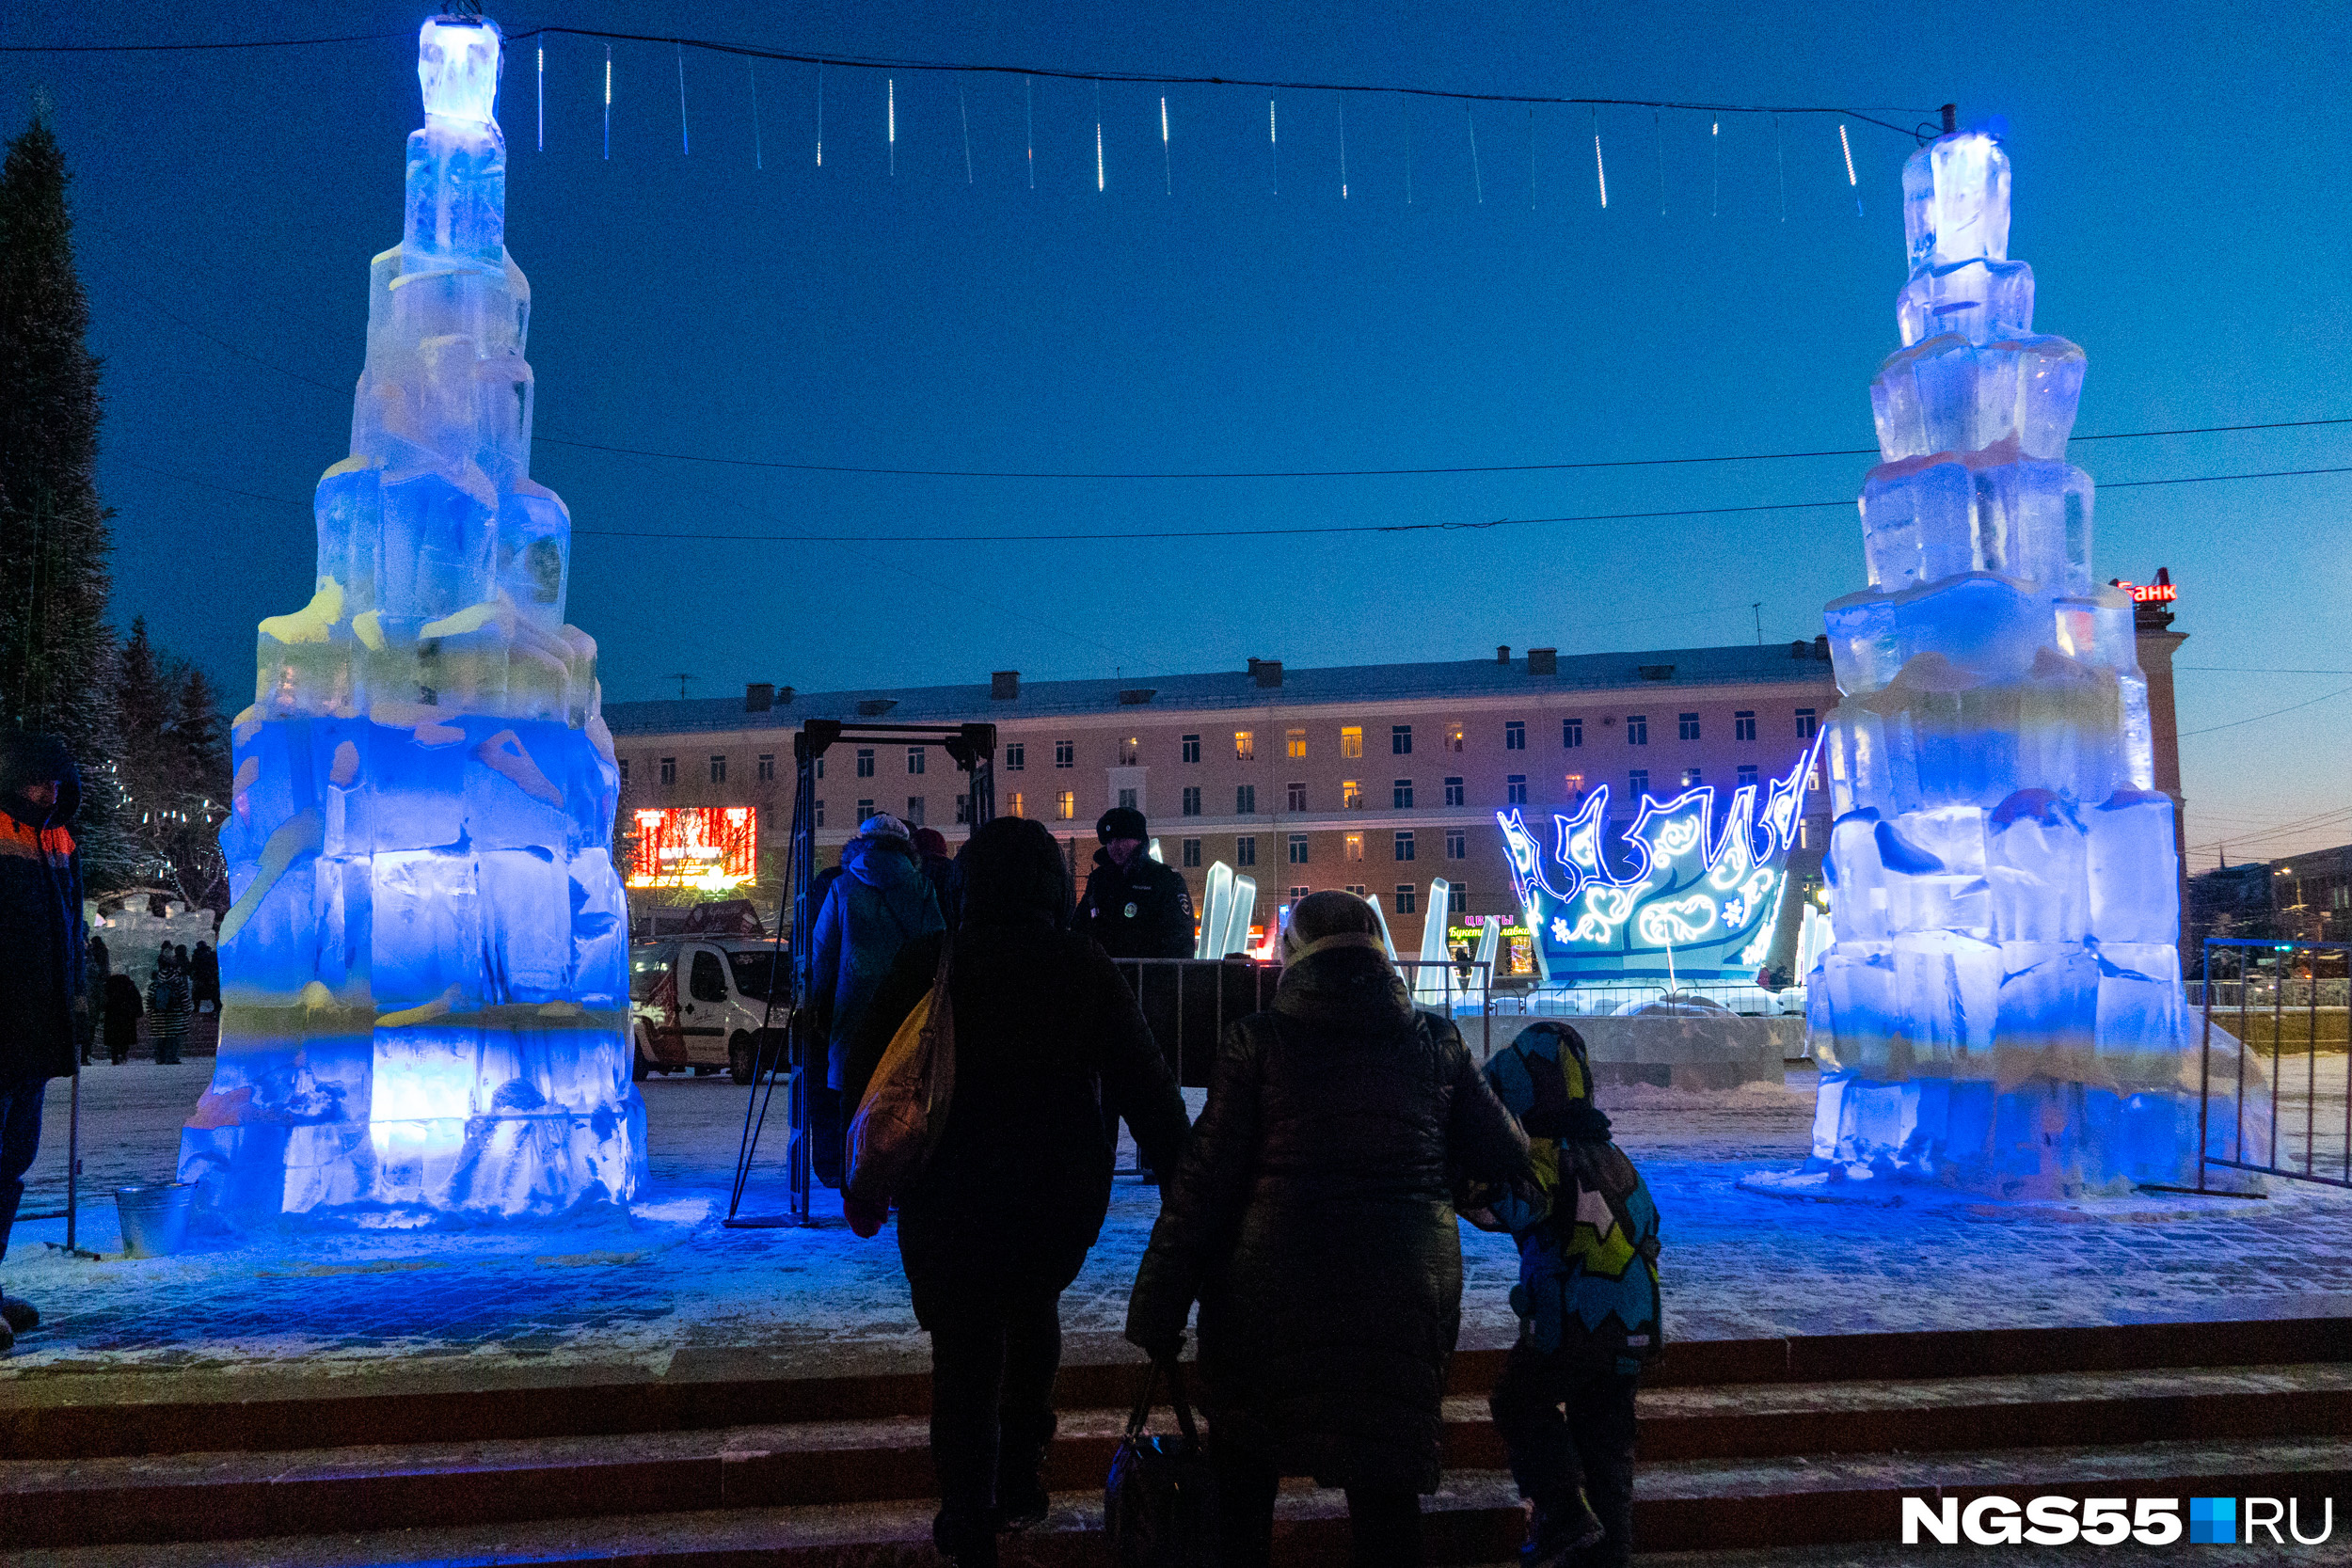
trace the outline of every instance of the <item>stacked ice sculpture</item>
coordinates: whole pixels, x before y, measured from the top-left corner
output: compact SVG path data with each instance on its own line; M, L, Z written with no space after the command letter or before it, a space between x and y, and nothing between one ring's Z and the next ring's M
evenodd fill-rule
M365 368L357 388L351 453L316 488L317 589L306 609L261 623L257 702L234 721L234 807L221 836L236 899L220 930L226 1010L215 1076L183 1133L179 1171L210 1208L232 1219L300 1212L397 1227L453 1217L541 1217L629 1197L644 1176L644 1107L630 1080L625 903L609 847L618 779L596 681L594 641L564 622L570 520L560 499L529 477L533 377L523 356L530 291L503 245L504 142L493 116L502 44L493 23L443 15L424 24L419 44L426 124L408 138L403 240L373 261Z
M2145 680L2137 664L2132 601L2091 578L2092 482L2065 459L2086 361L2074 343L2033 332L2033 272L2007 256L2010 166L1994 138L1970 130L1947 135L1912 156L1903 172L1910 277L1898 300L1902 349L1884 361L1870 388L1883 462L1867 479L1860 503L1871 588L1827 606L1827 629L1842 697L1823 737L1836 818L1827 861L1835 941L1808 979L1809 1027L1821 1071L1812 1167L1851 1177L1911 1178L2009 1196L2067 1196L2193 1175L2198 1106L2179 966L2173 803L2153 785Z

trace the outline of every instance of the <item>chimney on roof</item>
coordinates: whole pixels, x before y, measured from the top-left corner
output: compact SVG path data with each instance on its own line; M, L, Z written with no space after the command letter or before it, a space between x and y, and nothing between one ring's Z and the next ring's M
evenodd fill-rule
M1263 660L1253 657L1248 660L1248 673L1258 687L1269 689L1279 688L1283 683L1283 666L1280 660Z
M1810 656L1810 645L1803 640L1792 640L1789 648L1789 657L1795 660L1803 660Z
M991 700L995 701L1009 701L1017 700L1020 694L1020 673L1016 671L999 671L992 673L991 689Z
M774 688L773 683L746 683L744 707L745 712L766 712L773 708Z
M1510 661L1510 645L1498 645L1497 657L1498 664L1508 665Z
M785 685L778 689L775 700L780 705L788 705L794 701L795 689L791 685Z
M1816 637L1813 641L1813 652L1816 658L1825 661L1830 660L1831 656L1828 637L1824 634Z
M1531 648L1527 654L1530 674L1557 674L1557 657L1556 648Z

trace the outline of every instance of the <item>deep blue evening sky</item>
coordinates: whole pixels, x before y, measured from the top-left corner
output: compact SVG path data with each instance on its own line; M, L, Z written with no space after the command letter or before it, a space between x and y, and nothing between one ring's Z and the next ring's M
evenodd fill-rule
M1280 93L1279 194L1273 189L1263 90L1171 88L1173 198L1164 193L1156 87L1104 87L1106 191L1095 191L1091 86L1035 84L1036 191L1027 188L1021 77L897 72L897 176L886 168L883 72L827 71L824 167L813 165L813 71L762 64L759 172L743 60L687 53L691 156L680 156L676 62L667 46L616 45L611 161L598 157L602 45L561 37L548 41L546 152L535 151L531 45L512 50L501 114L510 140L509 247L532 279L540 434L672 451L831 464L995 469L1332 468L1696 455L1868 446L1867 378L1897 340L1891 302L1903 276L1898 176L1910 138L1851 124L1864 216L1847 186L1834 119L1786 119L1784 223L1770 119L1721 116L1719 213L1706 114L1662 116L1664 209L1650 111L1602 111L1612 205L1597 209L1587 112L1540 109L1519 107L1413 100L1408 206L1405 99L1348 94L1343 201L1334 93ZM1724 5L1720 7L883 5L797 8L546 3L493 12L511 36L544 22L888 57L1563 93L2003 114L2016 172L2013 251L2038 270L2041 325L2090 353L2080 434L2348 415L2344 257L2351 248L2343 7ZM1740 641L1813 636L1822 602L1865 581L1851 510L1328 539L927 545L938 533L1241 529L1659 510L1851 497L1867 458L1570 474L1175 483L962 481L788 474L539 446L534 472L566 497L578 531L569 615L601 641L608 698L739 689L745 678L816 688L1238 667L1250 655L1304 664L1489 656L1497 642L1585 651ZM118 515L117 607L242 689L257 619L301 605L312 579L309 487L346 449L370 255L398 238L403 137L420 119L408 0L178 13L119 1L40 8L8 4L8 44L393 34L380 41L236 55L0 55L0 103L12 132L44 84L69 156L109 411L102 482ZM2097 516L2099 575L2143 578L2168 564L2182 587L2182 729L2196 732L2352 687L2342 528L2349 475L2103 493ZM2352 840L2345 697L2184 741L2194 863ZM2073 454L2101 481L2352 464L2348 429L2079 444ZM850 535L863 543L709 543L586 537L608 530ZM968 103L975 182L966 184L958 91ZM2258 832L2330 811L2339 818L2264 840Z

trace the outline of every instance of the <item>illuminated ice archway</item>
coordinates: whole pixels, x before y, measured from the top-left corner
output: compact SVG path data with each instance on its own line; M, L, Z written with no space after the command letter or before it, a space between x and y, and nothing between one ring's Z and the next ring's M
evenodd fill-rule
M1498 813L1516 885L1545 980L1554 984L1610 978L1749 979L1760 962L1775 924L1814 755L1809 749L1787 776L1765 785L1743 784L1724 794L1708 784L1694 784L1664 802L1645 795L1613 853L1608 839L1611 791L1605 784L1593 790L1573 816L1556 815L1549 848L1515 810Z

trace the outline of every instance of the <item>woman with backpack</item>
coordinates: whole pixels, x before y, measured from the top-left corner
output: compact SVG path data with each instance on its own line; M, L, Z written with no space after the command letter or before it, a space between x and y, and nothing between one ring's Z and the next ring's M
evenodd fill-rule
M1409 1564L1421 1558L1420 1496L1438 1486L1442 1391L1459 1327L1462 1261L1452 1193L1455 1174L1500 1184L1526 1177L1529 1146L1448 1019L1414 1010L1368 903L1349 894L1325 891L1300 900L1284 935L1285 964L1272 1007L1227 1030L1191 1148L1172 1177L1131 1298L1126 1337L1158 1360L1175 1358L1195 1300L1224 1568L1256 1568L1268 1562L1279 1478L1304 1474L1347 1493L1357 1564Z
M961 899L946 986L953 1033L954 1085L942 1133L919 1173L896 1196L898 1240L917 1321L933 1340L931 1442L944 1503L933 1526L936 1545L963 1568L993 1568L998 1532L1024 1528L1046 1516L1042 1464L1056 1423L1051 1395L1060 1353L1059 1297L1082 1267L1107 1213L1115 1149L1099 1107L1108 1098L1122 1107L1138 1144L1166 1169L1179 1157L1188 1132L1182 1098L1131 992L1101 947L1070 929L1070 882L1052 833L1037 821L1000 816L977 829L960 855ZM936 932L908 944L871 1002L844 1082L853 1107L899 1024L932 988L948 938Z

